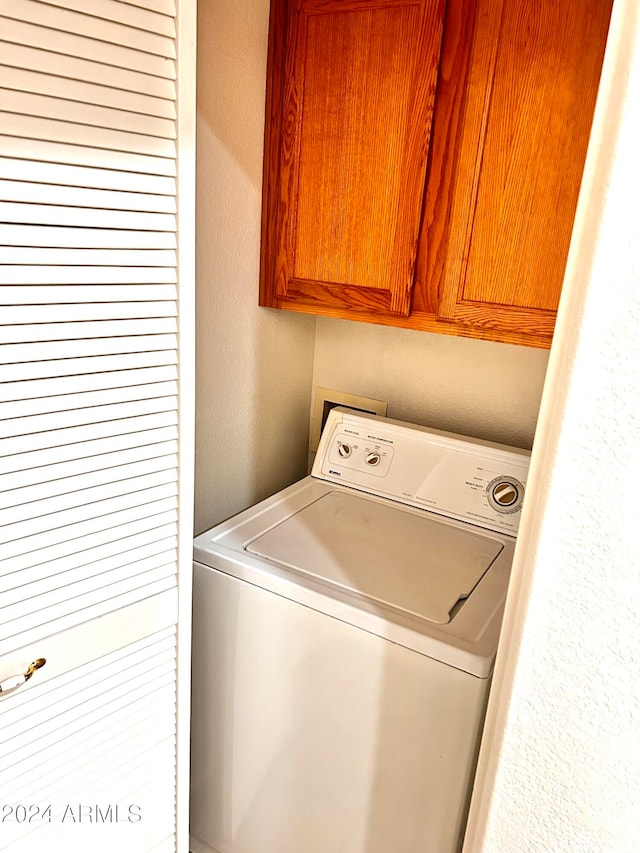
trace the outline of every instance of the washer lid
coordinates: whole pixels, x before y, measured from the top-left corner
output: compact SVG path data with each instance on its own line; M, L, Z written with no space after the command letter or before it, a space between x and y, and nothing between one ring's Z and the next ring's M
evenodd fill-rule
M430 517L350 494L336 491L327 494L250 542L245 548L249 552L369 600L438 624L449 623L456 604L468 596L502 550L502 543L487 536L434 520Z

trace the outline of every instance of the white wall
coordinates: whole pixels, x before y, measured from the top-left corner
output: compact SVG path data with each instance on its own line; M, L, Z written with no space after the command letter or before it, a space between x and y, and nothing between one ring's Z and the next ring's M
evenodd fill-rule
M315 319L257 307L258 287L264 106L268 17L268 4L262 0L201 0L198 11L197 234L197 331L195 531L199 532L306 474L308 413L310 401ZM281 437L287 427L286 448Z
M389 402L388 416L529 449L532 444L549 351L524 347L340 320L318 319L314 368L314 385L380 399Z
M635 0L616 0L602 83L542 407L495 675L465 851L553 853L627 853L640 849L640 540L637 532L640 509L640 129L640 8Z

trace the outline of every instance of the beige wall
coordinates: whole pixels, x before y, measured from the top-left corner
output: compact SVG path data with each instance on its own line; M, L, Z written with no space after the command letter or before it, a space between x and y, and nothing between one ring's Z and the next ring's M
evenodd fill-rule
M390 416L528 448L532 442L547 357L546 351L343 321L321 319L257 308L257 299L268 0L200 0L198 16L197 359L195 528L198 532L300 477L306 470L309 415L312 389L318 385L387 400Z
M314 385L380 399L389 402L388 415L398 419L526 448L531 448L549 351L340 320L318 319L314 367Z
M265 77L268 12L265 0L200 0L198 14L197 223L197 329L195 531L201 531L298 478L306 471L308 418L315 329L314 319L257 308ZM287 428L287 445L281 437Z

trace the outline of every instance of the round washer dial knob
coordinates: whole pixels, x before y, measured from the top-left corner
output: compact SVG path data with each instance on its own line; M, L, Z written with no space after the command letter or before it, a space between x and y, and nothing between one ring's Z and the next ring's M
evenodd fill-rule
M365 456L365 461L367 465L371 466L375 466L379 464L381 457L379 453L375 452L367 452Z
M341 457L345 458L351 456L352 449L350 445L346 443L340 443L338 446L338 452Z
M521 509L524 496L524 487L520 481L515 478L507 476L502 476L496 478L490 482L487 488L487 495L490 506L497 511L504 514L515 513Z

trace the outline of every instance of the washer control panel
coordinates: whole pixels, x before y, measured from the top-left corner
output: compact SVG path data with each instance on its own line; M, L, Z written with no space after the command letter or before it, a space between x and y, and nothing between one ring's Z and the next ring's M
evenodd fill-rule
M355 414L348 410L333 408L324 429L312 473L317 477L442 514L455 519L467 521L491 530L516 534L524 498L530 454L526 451L365 414Z
M329 449L329 462L342 466L348 470L366 472L383 478L387 473L393 457L393 446L382 441L376 441L366 437L356 436L350 433L337 433Z

